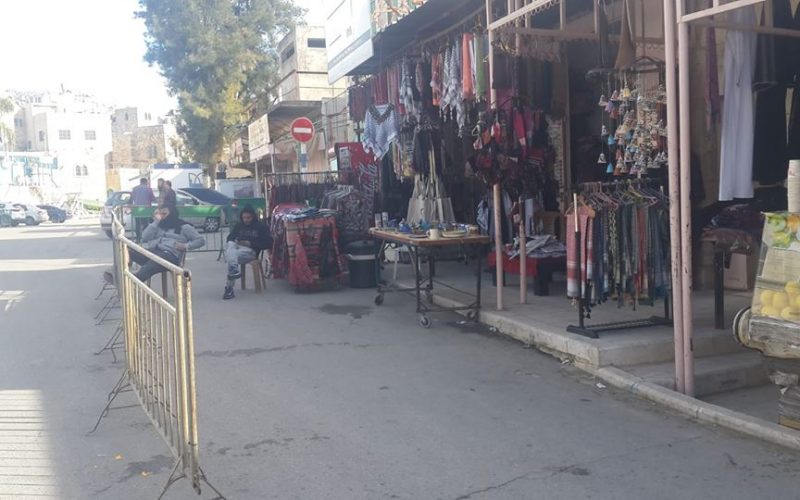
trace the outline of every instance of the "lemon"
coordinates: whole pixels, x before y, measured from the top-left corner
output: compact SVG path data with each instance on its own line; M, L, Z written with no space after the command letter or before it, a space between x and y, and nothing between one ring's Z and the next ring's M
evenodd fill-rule
M780 315L782 319L790 321L796 321L800 320L800 314L796 308L789 306L784 308L783 308Z
M784 292L775 292L772 299L771 303L773 307L779 311L782 311L785 307L789 306L789 295Z
M771 290L762 290L759 297L760 297L760 303L765 306L770 305L775 294L776 293Z
M800 296L799 296L794 299L794 306L799 309L800 309Z
M790 281L785 284L785 290L787 294L794 296L800 295L800 284L796 281Z
M780 315L780 311L773 307L768 305L766 305L762 308L761 313L761 315L767 317L779 317Z

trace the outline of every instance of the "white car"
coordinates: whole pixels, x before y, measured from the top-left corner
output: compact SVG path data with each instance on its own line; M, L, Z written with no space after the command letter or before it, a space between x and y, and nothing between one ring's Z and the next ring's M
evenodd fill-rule
M30 204L14 203L13 206L23 210L25 214L23 222L28 226L39 225L40 223L49 221L49 217L46 210L38 208L35 204Z
M10 202L0 202L0 210L10 212L11 220L11 225L16 226L22 223L25 223L26 211L17 205Z

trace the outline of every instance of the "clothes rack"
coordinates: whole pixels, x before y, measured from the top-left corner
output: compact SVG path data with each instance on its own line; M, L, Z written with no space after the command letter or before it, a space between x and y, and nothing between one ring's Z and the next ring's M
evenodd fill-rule
M660 226L668 210L668 199L663 193L663 188L659 191L652 189L659 184L657 179L635 179L622 181L587 183L578 185L574 190L572 212L567 214L568 225L572 221L574 242L572 248L573 257L568 264L568 277L579 282L571 287L577 290L578 325L568 325L567 331L591 338L599 338L599 333L672 324L669 294L671 287L666 266L669 230ZM640 304L648 302L652 305L659 295L664 297L664 315L624 321L587 325L585 320L590 319L593 306L615 297L622 308L629 298L635 308ZM622 221L629 221L633 228L646 229L646 236L625 231ZM607 213L595 213L594 209L602 210L604 200L611 207ZM602 249L602 258L597 258L597 243L608 245ZM616 242L608 244L611 238L608 234L613 234ZM643 297L642 282L648 293ZM609 219L614 229L609 230Z

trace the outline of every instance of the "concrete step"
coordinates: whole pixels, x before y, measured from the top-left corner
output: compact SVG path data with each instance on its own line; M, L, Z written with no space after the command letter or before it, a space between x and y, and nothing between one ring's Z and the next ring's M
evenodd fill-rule
M614 365L633 365L663 363L670 362L674 357L674 335L671 327L657 327L635 330L627 330L601 333L602 342L594 341L596 347L599 366ZM695 328L693 340L695 356L700 357L745 353L749 351L736 342L730 329L719 330L711 328Z
M763 365L762 356L754 351L747 351L742 353L699 357L695 358L695 396L699 397L733 390L757 386L769 383L768 375ZM623 369L650 382L669 388L674 390L674 364L670 362L647 365L628 366Z

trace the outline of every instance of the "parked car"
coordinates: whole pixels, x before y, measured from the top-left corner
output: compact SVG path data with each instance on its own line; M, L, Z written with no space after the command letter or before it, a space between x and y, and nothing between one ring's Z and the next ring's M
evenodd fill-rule
M181 206L202 205L211 205L222 206L223 217L196 217L181 214L181 218L206 232L216 232L224 222L230 219L230 215L232 203L232 199L223 194L213 190L205 188L181 188L176 190L176 200L179 212Z
M49 219L48 212L33 205L18 203L14 203L14 206L22 209L25 213L24 223L28 226L38 225L43 222L47 222Z
M131 191L114 191L106 201L101 212L100 221L101 230L103 230L109 238L113 238L112 227L112 213L115 207L120 206L129 205L131 198ZM126 228L132 227L132 221L125 221Z
M10 202L0 202L0 210L10 213L10 225L15 226L25 222L26 212L21 208Z
M58 223L64 223L70 216L66 211L60 208L50 205L37 205L37 207L46 211L51 222Z
M227 213L230 209L231 199L224 195L213 190L202 188L189 188L185 189L176 189L176 203L181 218L195 227L205 232L216 232L227 219ZM118 191L111 194L104 205L100 218L101 228L109 237L113 237L111 226L112 222L112 213L115 207L122 206L123 223L127 232L132 232L134 227L130 209L131 191ZM223 205L223 217L208 217L204 215L195 216L188 210L181 212L181 207L199 206L197 205Z

